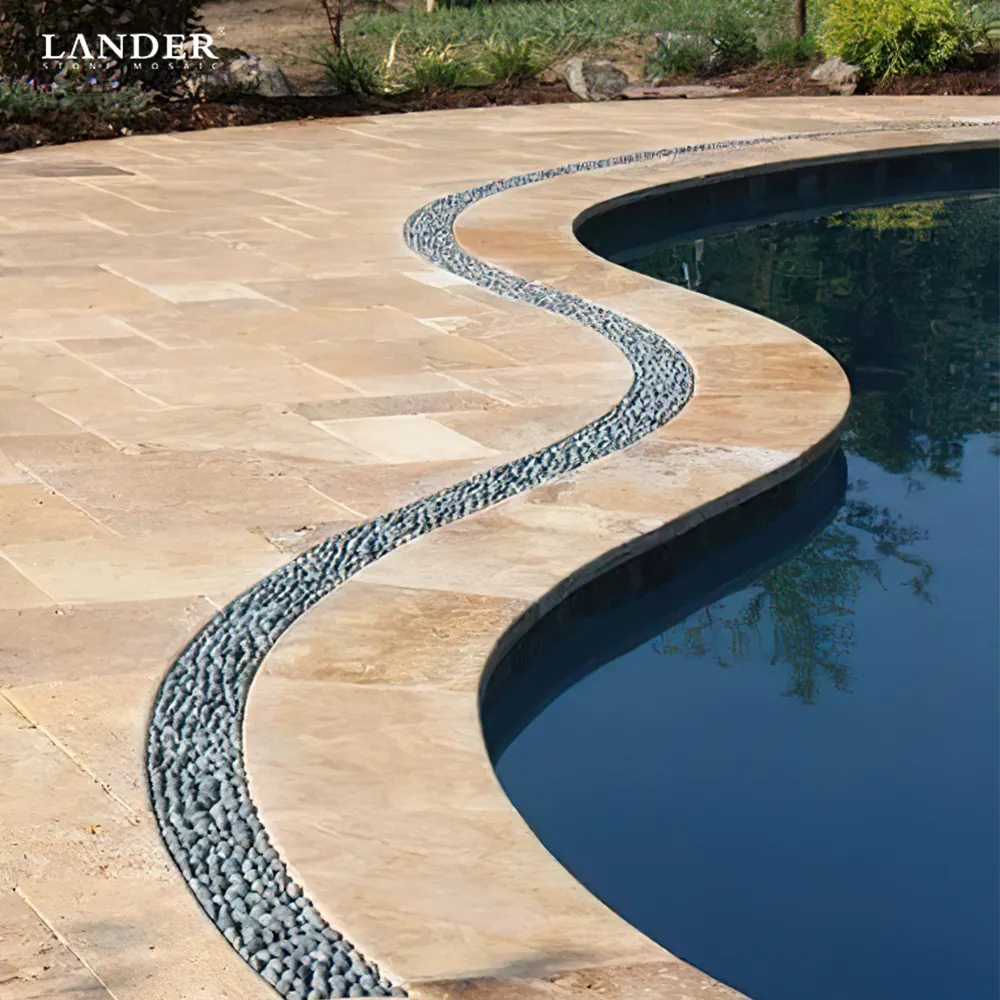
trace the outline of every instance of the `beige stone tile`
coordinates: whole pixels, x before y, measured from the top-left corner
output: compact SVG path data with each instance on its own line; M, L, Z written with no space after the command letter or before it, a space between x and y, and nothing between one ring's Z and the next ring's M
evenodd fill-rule
M26 484L36 482L25 469L16 465L6 453L0 447L0 485Z
M43 1000L47 998L71 996L76 1000L111 1000L110 995L97 979L71 951L62 944L40 918L12 888L5 886L0 889L0 984L5 1000Z
M32 582L14 565L5 556L4 552L0 549L0 611L11 609L39 608L51 605L53 601L50 595L42 590Z
M849 395L845 388L839 385L832 391L765 392L757 390L752 396L724 395L699 397L657 433L665 438L735 446L745 446L779 450L803 450L826 437L830 430L839 426L847 410Z
M31 436L19 436L5 437L0 445L8 461L23 467L44 483L51 471L66 468L72 468L101 457L106 457L115 453L116 449L106 441L91 433L62 433L48 433Z
M83 425L101 419L110 413L132 415L163 410L165 405L162 401L134 388L108 378L102 378L79 388L58 392L40 392L34 397L37 401L55 413L66 417L72 424Z
M180 258L144 259L140 257L107 256L102 262L103 268L151 290L160 288L190 285L191 275L199 275L199 284L208 283L236 284L248 280L261 280L297 275L297 268L257 253L230 247L218 247L209 255L192 253Z
M502 412L494 411L451 413L439 416L437 420L464 435L504 454L526 455L561 439L584 427L607 409L598 403L576 403L556 406L512 406L504 408Z
M120 671L109 674L97 663L93 675L77 681L63 680L5 689L2 694L25 717L51 737L83 768L138 813L149 809L148 784L144 763L150 713L158 685L170 663L169 658L142 673Z
M505 408L505 404L488 395L473 390L456 389L406 395L388 395L319 401L296 404L293 408L298 415L309 421L344 420L378 416L441 414L494 411Z
M582 400L607 401L606 409L618 402L627 391L633 380L633 373L623 357L618 364L580 364L527 366L515 369L494 369L488 372L454 371L450 376L463 384L494 396L502 401L518 406L543 406L578 403Z
M447 591L409 589L358 581L333 593L303 617L267 658L267 676L364 685L403 687L431 687L474 692L478 685L482 665L499 632L528 607L521 600ZM446 660L439 655L443 643L453 652Z
M82 429L26 393L16 389L0 389L0 438L31 435L63 435L83 433Z
M361 398L354 400L321 400L314 403L295 405L296 412L279 404L252 406L193 406L131 414L111 413L90 419L89 427L120 448L134 447L182 452L228 451L308 457L329 462L355 464L371 462L372 456L332 437L310 423L301 413L329 410L336 413L338 405L367 402Z
M108 537L110 533L92 518L54 491L37 484L0 485L0 548L8 544L74 538Z
M286 559L264 538L247 531L217 531L209 535L185 534L151 538L142 545L131 539L84 539L11 545L0 551L37 590L58 602L150 600L218 593L230 588L245 589L280 565ZM6 607L31 606L51 602L35 598L18 578L13 596L9 598L1 581L0 596Z
M595 900L561 866L553 864L499 789L482 745L475 694L413 689L386 689L270 677L253 688L249 706L247 752L253 793L264 818L310 894L362 950L377 951L388 968L408 981L470 977L562 950L572 940L578 966L601 965L613 959L632 961L663 953ZM364 719L365 740L356 740L350 728L330 726L333 717Z
M655 435L626 450L604 458L555 482L532 491L524 510L553 503L559 506L592 508L632 514L662 523L682 513L723 497L787 466L798 458L798 452L745 447L735 447L679 441Z
M48 342L18 342L0 343L0 388L11 388L23 393L40 394L73 391L98 387L110 390L115 388L110 378L57 344Z
M582 509L561 508L553 517L542 517L532 524L532 513L524 509L525 497L516 497L495 509L471 516L417 539L363 570L359 579L404 587L447 590L532 601L561 584L571 572L651 529L644 518L632 515Z
M354 390L332 377L265 348L237 347L180 348L166 352L155 345L125 341L116 349L87 356L87 360L98 370L140 392L170 405L239 405L356 395Z
M652 961L640 964L612 963L601 968L573 968L573 952L554 955L540 955L537 960L524 962L482 978L417 984L410 992L414 1000L499 1000L515 994L520 1000L564 1000L568 998L597 996L605 1000L633 1000L640 997L649 1000L690 1000L695 996L709 1000L740 1000L742 995L725 985L715 981L677 960Z
M438 422L424 415L400 415L373 417L350 420L318 421L317 425L332 435L374 455L381 461L392 464L486 458L493 454L492 450Z
M5 886L16 885L23 898L52 926L119 1000L175 1000L186 997L209 996L230 1000L268 996L268 990L202 916L159 843L151 815L126 810L40 728L33 726L0 694L0 760L5 778L0 789L0 812L5 850L0 866Z
M113 451L53 468L43 468L40 474L47 486L103 524L119 532L135 535L164 530L218 530L231 533L236 525L259 531L354 518L353 512L289 474L270 456L220 450L181 452L143 450L135 454Z
M438 392L447 393L468 388L464 384L453 379L448 374L437 372L420 372L415 374L356 376L342 380L364 395L373 397L421 395Z
M131 331L112 316L92 311L67 311L62 314L46 310L35 310L20 310L17 318L5 317L0 319L0 338L7 340L71 340L79 338L110 337L128 337L132 335Z
M111 677L138 672L149 676L162 674L200 627L215 614L216 609L201 597L144 602L140 601L53 606L0 612L0 689L66 682L83 682L102 675Z
M424 336L400 343L393 341L346 341L328 340L298 345L285 349L294 357L338 377L352 379L358 376L383 376L458 369L508 367L513 363L512 359L491 345L465 339L458 335L440 334L425 326Z
M94 265L73 267L67 266L47 268L41 273L20 273L15 270L9 270L0 275L0 312L17 316L19 310L37 308L39 302L44 301L52 309L63 307L76 309L87 308L111 312L123 309L149 307L158 301L151 292L107 272Z
M287 468L306 480L325 495L368 517L372 517L418 499L432 495L496 464L497 458L489 456L477 459L371 465L364 467L362 476L357 468L332 466L304 460L287 462Z

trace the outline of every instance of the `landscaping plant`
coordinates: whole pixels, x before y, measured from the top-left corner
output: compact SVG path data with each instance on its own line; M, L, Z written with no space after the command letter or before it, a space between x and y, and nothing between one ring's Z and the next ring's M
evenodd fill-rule
M976 32L970 8L958 0L834 0L828 8L818 34L819 43L828 56L838 56L847 62L859 66L866 78L882 81L901 76L939 72L970 63Z

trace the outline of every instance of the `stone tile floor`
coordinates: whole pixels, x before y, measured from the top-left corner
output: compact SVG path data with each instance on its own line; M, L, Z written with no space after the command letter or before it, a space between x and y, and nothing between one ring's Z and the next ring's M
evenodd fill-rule
M343 528L558 439L603 413L627 390L632 372L612 346L564 321L497 299L413 257L401 238L404 219L431 198L512 173L653 147L879 123L986 117L987 98L835 98L476 110L139 138L14 154L0 160L0 767L0 995L15 1000L70 996L132 1000L213 1000L275 996L205 919L161 845L145 787L144 740L152 698L171 661L213 612L296 553ZM787 474L836 430L848 398L841 373L821 352L774 324L598 262L572 240L571 218L594 201L659 181L770 160L983 136L986 125L795 142L562 179L492 198L460 218L459 238L474 254L622 311L666 334L691 357L699 382L695 399L673 423L629 451L417 541L369 568L310 612L278 644L253 689L245 733L252 792L275 842L329 920L421 998L736 996L658 948L592 899L536 842L499 790L480 741L476 698L482 666L499 637L526 611L654 530L664 535Z

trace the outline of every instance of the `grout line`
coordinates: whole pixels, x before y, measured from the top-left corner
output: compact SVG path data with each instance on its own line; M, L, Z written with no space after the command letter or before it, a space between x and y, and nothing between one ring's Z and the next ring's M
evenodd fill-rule
M86 358L70 350L63 341L56 341L64 353L116 382L140 396L164 408L169 407L167 403L129 383ZM107 269L111 273L121 276Z
M32 911L62 946L76 958L101 986L112 1000L118 1000L116 995L88 961L75 949L69 941L35 905L19 886L14 886L13 891Z
M104 230L109 231L117 235L127 237L131 234L127 232L111 225L103 222L90 216L85 213L81 213L80 217L84 220Z
M117 198L133 205L143 210L159 214L169 214L166 210L145 204L116 191L104 188L95 183L86 181L75 177L72 182L82 187L88 188L101 194Z
M363 519L367 516L350 507L344 503L328 495L304 479L299 479L305 486L324 499L347 511L356 517Z
M320 238L279 222L266 216L260 216L259 219L265 223L274 227L302 237L307 239L316 241Z
M115 802L126 811L129 821L135 825L138 821L138 811L112 789L109 783L103 781L58 738L48 729L32 717L26 709L17 702L10 690L1 690L0 694L11 706L11 707L29 723L31 727L38 730L81 771L97 784Z
M22 577L33 587L46 597L54 605L58 605L59 603L55 596L49 593L45 590L37 583L20 567L14 561L7 552L0 550L0 559L10 565L17 574Z
M13 465L28 475L43 487L59 497L86 516L100 528L107 531L121 539L124 535L110 526L102 522L72 498L46 481L31 468L18 460L14 460ZM102 435L96 435L107 441ZM113 443L108 441L109 445Z

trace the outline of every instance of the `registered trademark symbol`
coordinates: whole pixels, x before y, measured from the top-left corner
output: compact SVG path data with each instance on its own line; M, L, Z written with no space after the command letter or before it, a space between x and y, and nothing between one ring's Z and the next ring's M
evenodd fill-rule
M215 34L222 36L226 34L226 28L223 26L219 26L216 30Z

